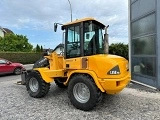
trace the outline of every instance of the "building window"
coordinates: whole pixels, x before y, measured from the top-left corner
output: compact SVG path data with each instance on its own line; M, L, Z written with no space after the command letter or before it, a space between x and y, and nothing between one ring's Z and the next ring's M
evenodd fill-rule
M131 0L131 3L135 2L137 0Z
M133 73L143 75L149 76L156 77L156 62L155 57L132 57L132 69Z
M132 74L141 75L145 76L156 77L156 17L155 13L154 13L147 16L137 20L133 22L132 21L131 28L131 34L132 40L131 38L132 60L132 64L131 62L132 68Z
M132 54L135 55L155 55L156 53L155 47L156 48L155 42L156 40L155 35L152 36L148 36L135 39L132 40L132 46L133 50L132 48Z
M134 37L146 34L155 33L156 25L155 14L152 14L148 16L140 19L132 23L132 34L131 32L132 36L133 37Z

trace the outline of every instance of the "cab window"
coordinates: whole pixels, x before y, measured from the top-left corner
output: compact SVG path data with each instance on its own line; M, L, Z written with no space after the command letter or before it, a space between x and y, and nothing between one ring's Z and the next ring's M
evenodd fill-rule
M66 58L70 58L79 57L80 55L80 27L78 26L74 26L72 27L68 27L67 37L68 35L67 39L66 43L67 41L67 47L66 45L67 49L66 47L67 53L66 54Z
M102 46L103 39L102 28L99 26L93 23L87 22L85 22L84 25L84 54L85 56L97 54L103 54L103 44Z

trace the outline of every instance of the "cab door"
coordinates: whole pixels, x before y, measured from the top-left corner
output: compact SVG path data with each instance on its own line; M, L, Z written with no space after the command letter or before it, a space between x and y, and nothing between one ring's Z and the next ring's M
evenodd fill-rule
M80 32L80 28L79 24L75 24L77 25L72 25L67 27L66 39L65 43L66 43L65 49L66 48L65 50L66 56L67 59L72 58L80 57L81 55L81 45L80 38L81 34Z

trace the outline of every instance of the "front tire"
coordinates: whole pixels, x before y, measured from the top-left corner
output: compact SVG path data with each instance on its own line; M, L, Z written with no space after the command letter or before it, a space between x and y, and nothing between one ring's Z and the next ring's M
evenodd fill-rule
M49 91L50 87L50 83L47 83L44 81L39 73L40 72L35 71L31 71L27 76L26 81L26 87L28 92L31 97L38 98L44 97Z
M15 68L14 71L15 76L16 75L20 75L21 73L21 68Z
M82 74L78 74L74 76L73 76L70 81L69 83L68 90L68 96L71 102L76 108L86 111L92 110L97 104L99 101L102 94L103 93L99 90L94 82L94 81L90 76Z

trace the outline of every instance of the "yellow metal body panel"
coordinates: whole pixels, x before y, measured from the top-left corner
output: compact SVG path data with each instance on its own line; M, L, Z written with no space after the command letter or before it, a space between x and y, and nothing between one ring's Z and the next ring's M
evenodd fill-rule
M70 66L65 68L67 69L73 69L73 70L77 69L81 69L81 58L73 58L69 59L66 59L65 62L66 66L68 64Z
M104 90L107 94L114 94L118 93L124 88L127 86L131 78L130 73L128 70L128 61L122 57L114 55L93 55L88 58L88 62L89 70L94 71L96 74L98 79L97 79L100 84ZM107 74L108 72L109 71L117 65L118 65L120 70L120 74L114 75L109 75ZM95 80L96 82L96 79Z
M82 57L67 59L65 60L62 56L58 56L56 53L52 53L51 55L47 57L49 60L50 64L50 68L40 68L34 69L38 71L39 71L43 79L48 83L53 81L55 77L66 77L68 78L66 82L63 84L68 84L69 81L71 76L76 73L83 74L87 74L91 76L94 79L95 83L99 89L103 92L105 92L108 94L115 94L120 92L129 82L131 78L130 79L130 74L128 70L128 61L122 57L114 55L95 55ZM118 65L120 70L120 74L114 75L107 75L108 71Z
M125 77L117 79L100 79L99 82L102 87L103 87L104 91L108 94L116 94L123 90L128 84L129 83L131 78L130 73L128 73Z
M57 55L57 54L58 53L54 52L52 53L48 56L44 56L49 59L50 69L50 70L54 70L63 69L63 65L64 57L62 56Z
M44 81L48 83L53 82L54 78L57 77L66 77L64 76L65 68L64 70L63 65L64 57L62 56L57 55L56 52L54 52L48 56L44 56L49 59L50 68L49 66L49 68L45 67L47 68L37 68L33 69L39 71Z
M95 82L95 83L99 89L103 92L105 92L105 91L99 82L97 76L94 71L84 70L69 70L67 75L68 77L67 81L63 84L68 84L69 80L70 80L70 76L75 73L76 73L79 74L77 73L82 74L87 74L91 76Z
M98 78L101 78L114 79L112 78L116 79L116 78L118 79L123 77L126 76L127 72L128 73L127 69L128 71L128 61L122 57L114 55L107 55L103 54L101 55L95 55L88 57L88 62L89 70L95 71L96 75L97 73ZM117 65L118 65L120 69L120 73L122 74L116 75L107 75L107 72L111 70L112 68L116 66Z
M64 77L64 69L55 70L51 70L48 68L35 68L34 70L40 71L39 72L41 75L43 80L48 83L53 82L54 78L57 77Z
M131 78L128 69L128 61L122 57L114 55L95 55L91 56L88 56L87 59L87 65L86 69L82 69L82 57L71 59L66 60L66 64L70 65L69 66L69 68L66 68L67 72L68 80L64 83L67 84L69 80L71 75L75 73L80 73L89 74L94 80L98 88L103 92L105 92L109 94L115 94L120 92L129 82ZM120 70L120 74L116 75L109 75L107 74L108 72L109 71L116 66L117 65L118 65Z

